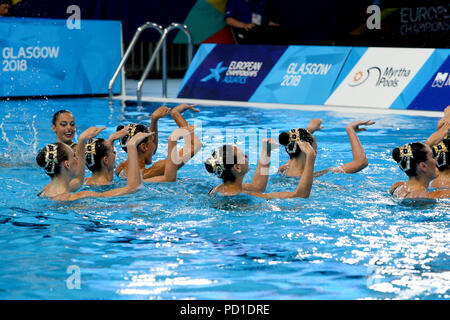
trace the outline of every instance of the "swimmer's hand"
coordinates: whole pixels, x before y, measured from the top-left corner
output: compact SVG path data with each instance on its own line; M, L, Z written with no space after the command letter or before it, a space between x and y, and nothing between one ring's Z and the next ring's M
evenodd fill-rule
M446 116L450 116L450 105L448 106L444 109L444 115Z
M152 119L152 121L159 120L159 119L164 117L168 115L169 114L171 109L167 107L163 106L161 106L153 112L151 117Z
M446 115L444 115L444 117L439 120L437 126L437 130L440 130L443 126L448 125L450 124L450 113Z
M309 142L301 141L297 141L298 146L300 147L301 151L305 153L307 158L309 157L311 159L315 159L317 153L316 152Z
M323 129L322 123L322 119L316 118L315 119L311 119L306 129L308 131L312 134L316 131Z
M139 132L130 139L127 143L127 148L130 147L136 147L140 142L146 138L155 134L154 132L144 133L146 132Z
M437 131L430 135L430 136L426 141L425 143L430 146L436 145L445 138L445 137L450 135L450 122L444 122Z
M196 127L196 125L190 125L188 126L182 127L177 129L173 131L169 137L170 142L171 141L175 141L179 140L184 137L193 133Z
M126 126L120 130L113 133L112 133L108 139L108 141L113 142L123 137L128 134L129 130L129 125Z
M184 103L177 106L172 110L172 114L176 112L179 112L180 114L187 110L190 110L196 112L200 112L200 110L193 108L198 105L196 104L189 105L189 104Z
M96 127L92 126L87 129L82 133L81 134L78 140L80 144L80 142L82 142L86 141L89 139L96 137L102 130L106 129L106 127Z
M353 130L356 132L365 131L368 129L364 128L360 128L359 126L369 126L375 124L375 122L370 120L362 121L359 120L351 123L347 125L346 129L349 130Z

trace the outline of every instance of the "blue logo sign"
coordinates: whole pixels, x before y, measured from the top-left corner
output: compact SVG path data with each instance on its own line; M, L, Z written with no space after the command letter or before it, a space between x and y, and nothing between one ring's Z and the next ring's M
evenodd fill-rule
M210 70L210 74L199 81L204 82L206 82L214 78L217 81L215 82L219 82L220 80L220 74L224 71L228 69L227 67L222 67L223 61L219 62L215 68L208 69Z
M414 99L408 107L408 109L430 110L443 111L445 107L449 105L450 87L450 56L449 55L445 61L442 64L438 70L434 73L425 86ZM446 54L450 54L450 50L448 50ZM445 51L442 48L441 51Z
M203 59L203 61L196 66L196 70L188 73L189 78L184 80L183 86L180 90L178 97L183 98L212 99L221 100L247 101L267 75L272 68L287 48L286 46L238 45L240 46L220 45L216 45Z
M291 103L300 104L315 104L319 105L324 104L328 97L350 51L350 47L290 46L280 58L249 100L251 102Z

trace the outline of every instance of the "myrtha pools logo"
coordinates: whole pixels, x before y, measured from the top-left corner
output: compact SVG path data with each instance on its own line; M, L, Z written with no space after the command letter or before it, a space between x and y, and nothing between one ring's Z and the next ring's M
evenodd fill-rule
M227 83L246 84L248 77L252 78L257 77L260 70L263 64L262 62L246 61L231 61L228 67L223 67L223 60L217 64L215 68L209 68L210 74L206 76L199 81L204 82L209 81L213 79L217 82ZM226 70L225 76L222 80L221 74Z
M432 87L436 87L441 88L445 86L450 86L450 80L449 73L447 72L444 73L438 72L432 84Z
M361 71L356 72L348 85L351 87L356 87L366 83L368 79L372 77L376 79L375 87L397 87L399 82L402 78L406 78L410 76L411 70L403 68L396 69L392 67L386 67L383 72L380 67L375 66L367 69L365 72Z

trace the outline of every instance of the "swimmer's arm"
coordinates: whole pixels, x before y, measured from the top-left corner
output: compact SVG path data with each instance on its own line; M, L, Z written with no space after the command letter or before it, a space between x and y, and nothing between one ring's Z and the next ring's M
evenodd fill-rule
M165 162L164 175L160 176L156 176L148 179L144 179L143 182L152 182L156 183L161 182L171 182L176 181L177 173L177 159L178 159L176 150L176 146L177 142L175 141L171 141L169 136L168 149L168 157Z
M122 171L126 168L128 164L128 160L124 160L126 161L121 162L117 167L115 171L116 175L119 176L120 176L121 171Z
M150 168L147 168L143 170L143 179L148 179L153 177L160 176L164 175L165 165L165 161L166 163L167 159L162 159L153 164L152 165Z
M368 166L368 161L365 154L363 147L356 132L363 131L367 130L364 128L359 128L360 125L373 125L375 122L369 120L367 121L356 121L351 123L347 125L346 130L351 144L353 157L353 161L345 164L341 166L342 170L346 173L355 173L360 171Z
M437 144L449 133L450 127L450 122L447 122L442 125L439 130L430 135L430 136L426 141L425 143L430 146L433 146Z
M306 129L306 130L312 134L316 131L323 129L322 123L322 119L316 118L315 119L311 119Z
M264 194L262 193L250 193L252 195L267 199L280 198L308 198L310 194L312 186L313 180L314 165L315 161L316 153L309 143L301 141L296 143L298 143L306 155L306 161L304 171L299 182L295 191L291 192L276 192Z
M188 132L192 133L196 126L190 126L177 129L169 136L168 143L168 154L167 158L165 162L164 175L162 176L158 176L143 180L145 182L172 182L176 181L178 165L184 159L181 157L179 157L176 146L179 139L183 138L186 133Z
M111 144L113 151L115 146L114 145L116 140L120 139L126 135L128 134L129 126L128 124L127 126L126 126L120 130L113 133L109 136L108 140Z
M127 185L128 186L107 191L102 193L90 191L83 191L71 194L67 200L71 201L86 198L90 198L94 197L103 198L114 197L123 195L131 193L137 189L137 186L136 188L132 188Z
M195 133L193 131L192 135L188 135L184 137L185 141L185 146L179 150L178 155L179 158L182 158L182 162L177 165L177 169L179 169L195 155L201 149L203 145L201 141Z
M83 184L85 176L85 144L87 140L95 137L98 133L107 127L90 127L81 134L79 138L78 143L76 147L76 153L78 160L76 170L76 174L75 178L70 181L69 188L70 192L77 191Z
M164 117L169 114L170 110L171 109L164 106L161 106L152 113L150 126L149 131L155 133L154 138L155 148L154 153L156 153L158 146L158 128L157 124L159 119Z
M273 138L268 139L263 139L262 144L261 152L259 160L254 176L253 176L251 184L243 184L243 188L249 191L264 192L267 186L269 175L270 164L271 150L277 147L277 144Z
M437 126L437 130L438 130L444 125L449 123L450 121L450 111L449 107L450 107L449 105L444 111L444 117L441 118L438 122Z
M179 152L179 157L181 157L185 160L178 165L178 169L180 168L200 150L203 145L194 132L192 135L186 135L184 138L185 142L185 146ZM189 125L188 123L182 115L183 111L190 110L196 112L200 112L199 110L194 108L197 105L180 104L171 111L171 115L174 120L179 128L188 127Z
M329 168L315 172L314 173L314 177L319 177L330 172L341 172L341 169L338 167L331 167Z
M68 200L74 200L91 197L114 197L123 195L128 194L135 191L139 187L141 183L141 176L139 167L137 149L136 145L141 141L154 133L146 133L140 132L133 136L127 144L128 157L129 165L127 179L127 185L124 187L115 189L100 193L91 191L84 191L73 194L69 196Z
M85 145L86 139L81 139L81 135L80 138L76 147L76 154L78 158L76 173L76 176L70 181L69 188L70 192L74 192L81 188L81 185L82 187L85 176Z
M177 165L177 169L179 169L198 152L202 148L202 144L199 138L193 132L193 135L187 135L184 137L185 141L185 147L178 151L178 156L181 158L185 158ZM196 105L183 104L176 107L171 111L171 115L174 120L180 128L189 126L186 120L181 114L184 110L186 108L199 113L199 110L192 108ZM163 176L165 171L165 165L168 159L164 159L159 161L154 164L149 168L144 170L143 175L143 179L148 179L159 176ZM152 181L155 182L162 182L160 181ZM161 177L156 180L162 179Z
M430 198L437 199L446 198L450 198L450 190L436 190L438 191L429 192L428 194Z

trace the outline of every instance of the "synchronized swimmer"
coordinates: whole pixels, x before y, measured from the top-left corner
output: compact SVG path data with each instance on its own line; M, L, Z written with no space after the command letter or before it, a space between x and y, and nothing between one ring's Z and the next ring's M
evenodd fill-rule
M117 131L110 135L107 140L95 137L106 128L90 127L79 136L78 143L74 142L76 127L73 114L67 110L61 110L55 113L52 120L52 129L55 133L57 142L45 146L36 157L37 164L43 168L51 180L38 195L52 200L69 201L89 197L114 197L134 192L144 182L176 182L177 171L197 153L203 145L194 132L195 126L189 125L182 115L185 111L199 112L195 105L181 104L172 109L162 106L152 113L150 127L134 123L117 127ZM321 119L311 119L306 129L296 128L279 134L279 143L284 146L290 158L287 163L279 168L278 173L290 177L300 177L296 189L292 191L266 193L269 174L271 151L279 147L273 138L263 140L259 160L251 183L242 183L249 170L248 158L238 146L224 145L213 152L210 158L205 161L206 170L221 179L222 183L210 190L209 194L219 194L225 196L233 196L241 193L266 199L277 198L309 198L314 178L330 172L357 173L368 166L368 161L363 147L356 132L367 131L361 126L370 126L376 123L370 120L349 122L346 128L352 150L353 160L341 166L313 172L317 153L317 141L313 134L323 128ZM407 182L397 182L390 188L390 193L397 198L425 199L450 198L450 105L444 110L444 117L437 123L437 130L423 143L419 142L409 143L393 150L392 157L409 178ZM148 168L158 147L158 120L170 114L178 127L168 138L168 152L166 158L155 163ZM103 192L84 191L76 192L84 185L98 186L111 184L115 172L119 177L127 179L127 186ZM129 159L116 166L116 153L113 143L118 140ZM177 142L183 138L185 143L183 148L177 151ZM92 171L92 176L85 178L85 167ZM429 187L437 190L428 191Z
M450 198L450 148L450 105L445 110L443 118L439 120L437 128L438 130L429 137L425 143L417 142L409 143L405 145L394 149L392 153L392 158L396 161L400 168L409 177L407 182L401 181L396 183L391 187L390 192L393 196L402 199L406 198L413 199L427 199ZM438 190L432 191L427 190L430 187Z
M307 129L299 128L292 129L288 132L282 132L279 136L279 140L280 144L285 146L285 149L290 158L286 164L281 166L278 171L290 177L297 177L303 175L305 164L305 155L297 146L296 141L306 141L310 143L313 148L317 151L317 143L313 133L323 128L321 119L312 119L309 123ZM360 126L369 126L376 123L372 121L369 120L365 121L356 121L347 125L346 130L351 144L353 159L354 160L339 167L332 167L314 173L315 178L329 172L356 173L367 167L368 163L364 150L356 132L367 130L364 128L360 128Z

